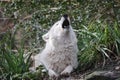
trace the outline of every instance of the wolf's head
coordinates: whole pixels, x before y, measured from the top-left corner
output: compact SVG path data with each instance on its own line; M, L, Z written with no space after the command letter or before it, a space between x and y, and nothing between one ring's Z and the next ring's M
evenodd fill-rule
M65 34L69 34L67 33L69 32L71 27L70 22L69 16L66 14L62 16L61 19L52 26L51 30L53 33L54 34L57 36L64 36Z
M55 23L48 32L48 34L47 32L44 36L43 34L43 38L46 42L47 41L51 38L52 39L54 38L59 39L57 38L62 39L64 39L61 37L65 37L69 36L70 31L71 33L72 28L70 24L70 19L68 15L66 14L62 16L60 20Z

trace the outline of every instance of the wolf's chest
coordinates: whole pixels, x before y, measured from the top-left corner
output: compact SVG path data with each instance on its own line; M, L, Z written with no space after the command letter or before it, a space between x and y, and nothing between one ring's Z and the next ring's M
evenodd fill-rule
M67 48L65 47L64 47L60 49L60 48L56 50L54 50L50 52L48 52L47 57L49 57L49 61L53 62L53 63L65 61L70 61L70 60L72 56L74 51L72 46L68 47Z

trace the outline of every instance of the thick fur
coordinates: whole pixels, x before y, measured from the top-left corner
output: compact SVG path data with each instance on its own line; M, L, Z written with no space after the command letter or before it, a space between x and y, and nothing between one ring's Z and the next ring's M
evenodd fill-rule
M42 63L48 71L50 77L51 76L57 76L71 73L72 72L75 67L76 69L78 65L77 56L78 49L77 45L77 41L76 36L70 24L69 26L70 27L66 29L62 28L62 25L65 19L64 18L63 16L60 21L56 22L46 34L42 36L44 41L46 42L46 45L43 51L35 56L35 67L38 67ZM70 22L69 18L67 18L69 21Z

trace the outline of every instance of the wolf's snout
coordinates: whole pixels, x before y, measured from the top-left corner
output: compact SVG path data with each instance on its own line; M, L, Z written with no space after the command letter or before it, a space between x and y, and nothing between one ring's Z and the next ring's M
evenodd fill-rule
M62 28L67 28L68 30L70 23L69 18L67 14L63 15L64 20L63 21Z
M68 18L68 15L66 14L63 15L64 18Z

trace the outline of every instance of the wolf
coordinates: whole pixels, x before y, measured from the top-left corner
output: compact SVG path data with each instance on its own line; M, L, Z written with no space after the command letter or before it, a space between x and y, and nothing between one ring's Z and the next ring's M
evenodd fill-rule
M38 54L34 57L35 61L35 66L34 66L35 68L42 64L43 66L44 64L44 66L48 72L49 76L53 76L57 77L61 75L70 74L76 67L77 69L78 63L77 55L78 51L77 40L75 32L74 32L70 22L70 19L68 15L66 14L62 16L60 20L55 23L47 33L42 36L42 37L46 44L45 43L45 47L42 52Z

